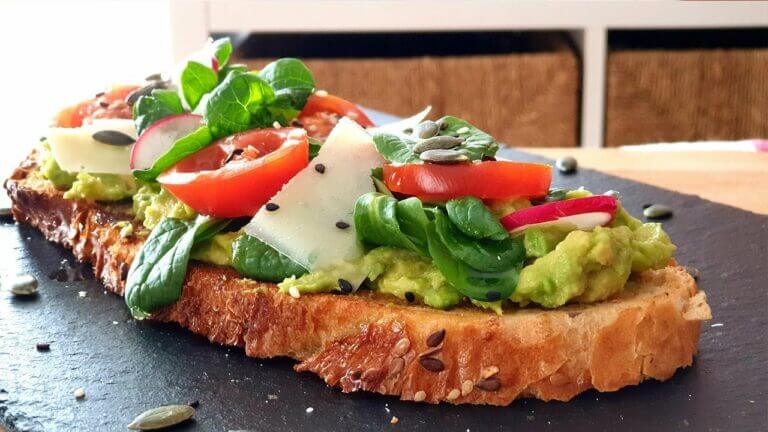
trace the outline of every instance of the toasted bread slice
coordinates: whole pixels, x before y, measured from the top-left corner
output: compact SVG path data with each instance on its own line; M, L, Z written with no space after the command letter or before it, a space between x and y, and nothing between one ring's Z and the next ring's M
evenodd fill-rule
M317 294L294 298L280 293L275 285L240 278L234 270L193 262L190 266L179 302L153 315L152 319L176 323L219 344L243 347L247 355L257 357L289 356L299 361L296 371L311 371L345 392L365 390L417 401L505 405L520 397L567 401L585 390L613 391L652 378L665 381L679 368L690 365L697 350L701 321L712 317L704 294L682 267L674 266L633 276L624 292L614 299L593 305L573 305L551 310L528 308L508 310L503 316L469 307L445 311L410 305L395 298L368 292L351 295ZM102 205L65 199L49 182L39 180L34 152L4 185L13 201L13 213L18 221L36 226L48 239L72 249L78 259L92 263L97 276L115 294L122 294L128 268L148 232L130 218L129 205ZM131 221L137 233L127 238L120 235L119 221ZM438 347L428 347L428 337L443 330L445 335Z

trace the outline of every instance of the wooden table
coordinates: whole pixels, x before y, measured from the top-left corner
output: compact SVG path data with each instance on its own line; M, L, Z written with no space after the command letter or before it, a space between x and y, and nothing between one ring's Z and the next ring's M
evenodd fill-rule
M577 159L580 167L592 168L613 175L684 193L697 195L709 200L729 205L761 214L768 215L768 153L732 152L642 152L616 149L554 148L527 148L523 150L554 159L569 155Z

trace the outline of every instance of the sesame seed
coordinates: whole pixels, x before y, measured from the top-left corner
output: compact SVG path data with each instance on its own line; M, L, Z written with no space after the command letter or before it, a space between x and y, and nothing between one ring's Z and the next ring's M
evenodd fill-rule
M295 286L293 286L289 288L289 295L294 298L300 298L301 295L297 287Z
M348 228L351 226L346 222L342 221L338 221L335 225L336 227L343 230Z
M277 129L281 129L282 127L282 126L278 121L274 121L272 127L273 125L273 128Z
M85 396L85 390L82 388L77 388L73 393L74 397L77 399L83 399Z
M307 407L306 409L306 413L312 413L314 410L314 408L312 407Z
M320 97L326 97L328 96L328 92L324 90L321 89L316 91L315 94Z
M36 346L36 350L41 352L45 352L50 351L50 344L48 343L37 343Z
M279 209L280 208L278 204L270 202L265 205L265 209L268 211L275 211Z
M112 321L113 326L114 325L118 325L120 323L117 321Z
M87 293L86 291L79 291L78 294L80 298L82 298L86 297Z
M338 283L339 287L342 292L347 294L352 292L354 289L353 285L348 281L344 279L340 278L339 280L338 278Z
M415 301L415 296L413 292L408 291L406 292L405 293L405 297L407 301L411 303Z
M314 168L316 172L320 173L321 174L325 173L326 168L324 164L320 163L316 164L315 164Z
M391 425L392 423L393 425L398 423L399 421L398 417L394 416L393 416L390 421Z

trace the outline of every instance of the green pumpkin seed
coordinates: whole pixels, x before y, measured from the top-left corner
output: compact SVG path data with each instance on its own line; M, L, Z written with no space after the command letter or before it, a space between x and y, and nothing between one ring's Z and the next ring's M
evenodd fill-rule
M30 296L36 294L38 289L38 281L33 275L27 274L22 274L10 278L8 285L13 295L20 296Z
M145 81L150 81L148 82L155 81L162 81L162 74L160 73L155 73L150 75L145 78Z
M469 158L466 153L460 150L444 149L433 149L422 152L419 156L420 159L426 162L441 164L454 164L469 161Z
M438 125L434 121L427 120L417 125L415 129L413 134L417 137L422 139L426 139L431 138L437 135L440 129Z
M136 140L134 138L122 132L113 130L103 130L95 133L92 136L93 139L104 144L116 146L124 146L133 144Z
M463 139L447 136L436 136L417 143L413 146L412 150L415 155L429 150L444 149L451 149L460 145L465 141Z
M148 410L142 413L133 420L126 428L136 430L153 430L160 429L175 425L187 420L195 414L195 409L188 405L168 405Z
M561 173L566 174L570 174L575 172L577 168L577 160L569 155L565 157L559 158L556 162L556 167Z
M643 215L648 219L663 219L671 217L674 214L671 208L665 205L661 204L653 204L643 209Z

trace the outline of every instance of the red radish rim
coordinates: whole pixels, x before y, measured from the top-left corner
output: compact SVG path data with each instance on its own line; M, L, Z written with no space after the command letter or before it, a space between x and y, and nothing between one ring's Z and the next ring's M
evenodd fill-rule
M142 168L137 168L135 162L139 155L139 150L142 146L143 139L153 130L162 127L167 123L171 122L180 118L197 118L201 125L203 117L196 114L184 113L169 116L157 121L144 131L141 136L137 139L136 143L132 146L130 158L130 169L144 169Z
M611 220L607 223L610 223L615 215L618 203L615 197L600 195L592 196L548 203L516 211L502 217L500 221L507 230L512 231L526 225L530 225L557 220L565 217L579 214L600 212L611 214Z

